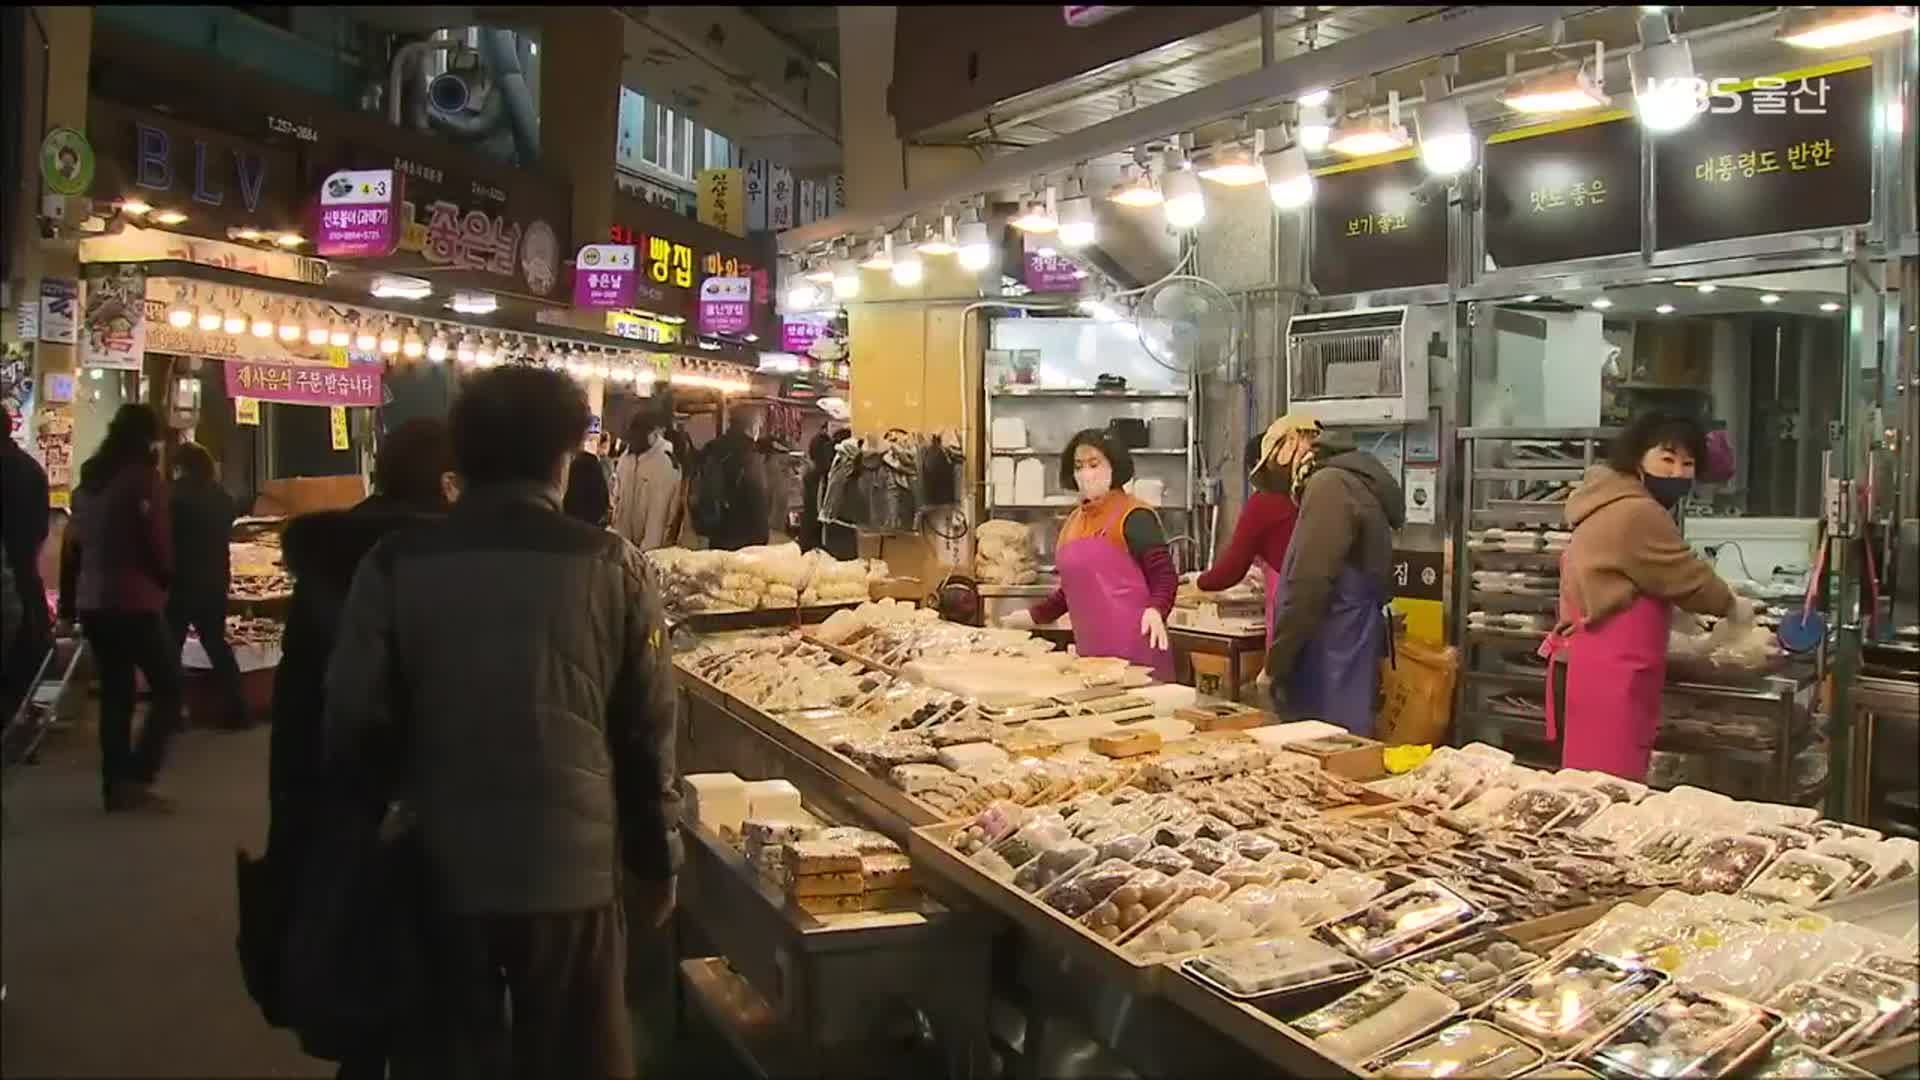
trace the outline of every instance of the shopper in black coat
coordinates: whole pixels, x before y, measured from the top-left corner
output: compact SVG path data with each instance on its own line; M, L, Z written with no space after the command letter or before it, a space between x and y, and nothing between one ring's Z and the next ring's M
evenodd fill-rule
M250 911L243 877L241 954L249 989L271 1024L299 1028L299 1017L285 1015L279 965L290 931L290 900L312 851L316 832L329 809L362 800L362 792L346 792L322 770L325 678L346 599L361 558L390 533L438 519L456 495L451 444L443 421L424 418L409 421L388 434L374 468L374 494L349 510L306 514L289 523L281 539L285 560L295 582L274 688L269 768L270 820L266 864L269 895ZM341 1078L382 1077L387 1057L386 1047L334 1047L303 1040L309 1053L341 1062ZM368 814L377 818L382 798L365 792ZM249 921L261 930L249 941Z
M588 451L578 451L570 464L566 490L563 497L563 512L568 516L590 525L604 528L610 523L611 497L606 473L598 457Z
M249 723L237 662L225 634L230 578L230 539L235 514L233 502L217 481L213 459L204 446L186 441L173 452L171 504L175 573L168 595L168 616L177 653L191 629L202 644L218 687L222 713L216 721L219 726L244 729Z
M5 637L4 655L0 655L0 729L9 722L30 687L47 651L52 647L52 623L46 600L45 586L39 570L39 558L50 528L49 487L45 469L11 437L11 427L19 421L9 412L9 436L0 441L0 502L5 503L0 525L4 532L4 553L12 594L7 601L19 611L19 622Z

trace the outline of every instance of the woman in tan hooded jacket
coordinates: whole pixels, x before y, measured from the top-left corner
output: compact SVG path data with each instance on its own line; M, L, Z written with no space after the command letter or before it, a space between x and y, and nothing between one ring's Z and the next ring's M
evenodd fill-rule
M1759 605L1739 597L1686 543L1672 512L1691 489L1696 464L1705 458L1705 431L1691 418L1649 414L1638 419L1614 441L1605 464L1593 466L1568 502L1567 517L1574 534L1562 559L1560 623L1540 650L1549 661L1548 736L1562 738L1562 767L1603 771L1637 781L1645 777L1659 723L1671 608L1752 621ZM1563 717L1554 689L1556 661L1565 660Z

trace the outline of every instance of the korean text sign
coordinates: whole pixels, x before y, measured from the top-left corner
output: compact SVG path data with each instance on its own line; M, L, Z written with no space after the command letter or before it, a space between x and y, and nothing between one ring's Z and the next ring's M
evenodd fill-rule
M379 406L382 402L382 367L376 364L355 364L345 368L264 363L229 359L223 363L227 395L231 398L247 398L274 403L342 407Z
M400 202L398 177L392 169L338 171L329 175L323 184L319 202L319 225L315 240L315 252L322 257L384 257L392 254L400 240L395 211Z
M752 284L750 279L742 277L711 277L701 283L699 307L699 324L702 333L738 334L748 332L752 321Z
M1537 135L1521 131L1489 141L1485 151L1486 250L1494 265L1501 268L1636 252L1641 243L1640 125L1624 117Z
M1331 170L1318 176L1312 214L1312 278L1321 293L1328 295L1443 284L1447 281L1448 238L1445 186L1430 184L1422 163L1410 156L1364 167Z
M574 306L588 308L625 308L634 305L639 275L637 250L633 245L594 244L581 247L575 261L573 296Z

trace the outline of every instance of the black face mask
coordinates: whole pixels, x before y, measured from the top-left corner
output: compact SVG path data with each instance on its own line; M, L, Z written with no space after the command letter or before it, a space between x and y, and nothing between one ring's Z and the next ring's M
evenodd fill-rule
M1673 508L1690 495L1694 485L1692 477L1665 477L1645 476L1642 481L1648 491L1659 504L1669 509Z

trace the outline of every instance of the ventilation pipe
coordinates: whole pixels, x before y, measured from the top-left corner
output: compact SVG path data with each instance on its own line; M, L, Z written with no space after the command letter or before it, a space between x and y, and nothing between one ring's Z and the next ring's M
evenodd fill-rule
M491 68L499 98L503 98L518 159L522 164L532 164L539 159L539 117L525 73L521 67L516 47L516 34L510 30L484 29L480 36L480 48L483 61Z

